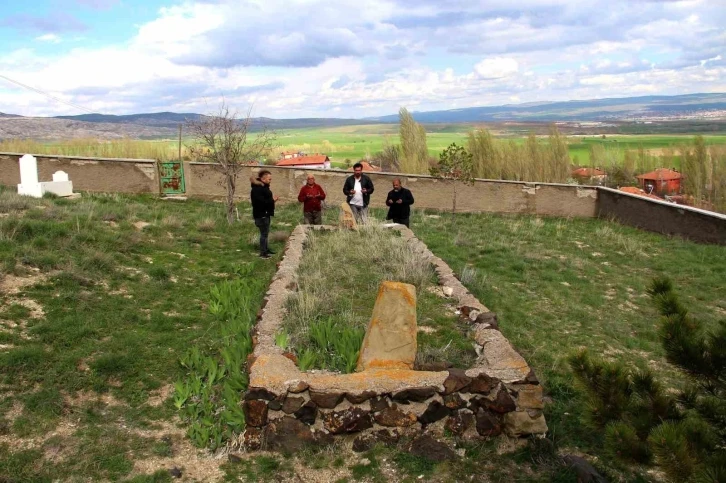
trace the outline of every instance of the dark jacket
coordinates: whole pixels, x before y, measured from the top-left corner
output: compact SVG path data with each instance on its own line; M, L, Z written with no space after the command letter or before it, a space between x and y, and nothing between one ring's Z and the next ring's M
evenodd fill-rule
M274 216L275 206L275 202L271 191L269 185L263 183L256 179L251 178L251 191L250 195L253 211L253 218L261 218Z
M414 204L414 198L410 190L402 187L399 191L391 190L388 194L386 203L389 207L387 218L387 220L396 219L405 219L410 217L410 205ZM402 200L402 203L397 203L398 200Z
M317 212L322 210L321 201L326 199L326 195L323 189L320 185L316 184L312 186L305 184L301 189L298 196L298 201L304 203L303 208L303 212Z
M367 192L363 194L363 198L364 206L368 206L370 199L370 195L374 192L374 187L373 183L369 177L362 173L360 181L362 190L366 188ZM350 203L352 196L349 192L354 189L355 183L355 176L351 174L346 180L343 188L343 192L346 196L346 202Z

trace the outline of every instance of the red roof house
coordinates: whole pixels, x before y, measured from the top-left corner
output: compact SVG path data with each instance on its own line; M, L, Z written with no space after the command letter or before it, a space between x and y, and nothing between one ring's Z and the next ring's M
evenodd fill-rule
M304 156L298 156L281 160L276 163L276 166L281 167L297 167L307 169L330 169L331 166L329 157L326 155L308 155Z
M359 161L362 166L362 171L365 172L379 172L383 170L379 167L375 166L365 161ZM347 170L349 171L353 171L352 167Z
M636 176L640 183L642 189L648 193L655 193L662 196L667 195L671 195L680 193L681 187L682 174L676 170L664 168L659 168L651 172Z
M649 198L660 200L662 201L663 199L655 195L647 193L643 189L636 187L629 186L627 187L622 187L618 190L628 193Z

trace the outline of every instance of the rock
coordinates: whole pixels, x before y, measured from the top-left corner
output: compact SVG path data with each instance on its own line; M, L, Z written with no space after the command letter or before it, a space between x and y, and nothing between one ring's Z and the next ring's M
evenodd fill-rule
M455 394L450 394L443 397L444 403L445 406L450 409L460 409L465 407L467 403L458 393L453 393Z
M267 423L267 418L268 408L266 402L263 400L248 400L243 402L243 406L247 425L255 427L264 427Z
M417 419L414 414L402 411L395 405L393 407L387 408L375 414L374 418L377 423L383 426L392 427L407 427L416 423Z
M543 409L544 407L542 386L536 385L513 385L512 388L517 394L517 405L519 409Z
M376 411L381 411L388 408L389 404L387 400L384 396L379 397L375 397L370 399L370 403L371 411L378 412Z
M270 401L274 400L276 397L276 395L264 388L250 388L245 395L245 400L254 400L258 399Z
M309 388L309 385L303 381L297 381L297 382L289 387L288 390L291 393L297 394L303 392Z
M356 371L362 371L372 368L403 369L413 369L417 346L416 338L417 334L416 313L416 291L413 285L396 282L385 281L381 284L373 311L360 352Z
M562 458L563 463L569 468L573 470L576 474L578 483L607 483L608 480L603 477L587 460L581 457L573 455L564 455Z
M516 410L516 405L513 399L506 389L505 387L501 387L498 393L496 398L492 401L485 400L486 407L491 410L501 414L510 412Z
M467 410L461 410L463 411L458 411L448 417L445 423L445 429L457 436L461 435L474 423L474 414Z
M141 231L145 228L151 225L151 223L146 222L142 221L138 221L132 224L137 230Z
M262 430L248 425L246 426L242 436L243 440L243 445L247 450L252 451L260 450L262 447Z
M281 409L282 408L282 404L281 402L277 400L273 400L268 403L268 409L271 410L277 411Z
M242 459L240 456L230 453L228 455L228 462L233 463L238 463L242 461Z
M438 401L432 401L429 405L425 412L418 418L419 422L425 425L433 423L442 419L448 416L451 412L451 410L443 404Z
M492 312L485 312L478 314L474 322L477 324L489 324L489 328L492 329L499 330L498 320L496 313Z
M291 414L295 412L301 408L305 401L303 397L294 397L288 396L285 400L282 406L282 411L287 414Z
M463 392L475 393L480 394L487 394L499 383L498 379L490 377L483 373L472 379L469 385Z
M378 394L372 391L365 391L359 394L346 394L345 397L350 403L355 404L361 404L366 401L376 396Z
M440 462L450 460L456 460L457 456L455 452L445 444L436 440L431 435L421 435L413 440L409 450L411 454L436 462Z
M500 417L480 407L476 414L476 427L477 433L484 437L492 437L497 436L502 433L503 426Z
M294 412L294 416L300 421L305 424L309 425L313 425L317 417L318 412L317 405L311 401L307 401L301 408Z
M325 445L332 444L333 440L331 436L319 431L313 432L309 427L297 420L289 416L270 422L266 436L266 449L291 454L310 446Z
M518 437L523 435L536 434L545 434L548 429L543 415L540 412L539 416L533 418L525 411L515 411L504 414L504 428L507 434L514 437Z
M333 409L342 401L344 397L344 393L327 393L310 390L309 392L310 398L319 408L328 409Z
M437 392L435 388L431 387L421 387L417 388L406 389L393 394L391 399L397 400L395 401L406 403L410 401L417 402L422 402L433 396Z
M453 288L448 286L444 286L442 290L445 296L450 297L452 296L454 292Z
M332 434L341 434L358 432L372 427L373 426L369 412L357 407L353 407L342 411L334 411L324 415L323 420L325 429Z
M441 361L439 362L424 363L416 366L415 369L421 371L440 372L445 371L453 366L453 364L447 361Z
M297 365L298 364L298 360L295 354L294 354L290 352L284 352L282 355L290 360L295 364Z
M177 479L182 477L182 471L178 467L174 467L168 470L169 475L173 478L177 478Z
M444 382L444 386L446 395L463 390L465 388L472 382L472 378L468 377L464 370L458 369L449 369L449 375Z

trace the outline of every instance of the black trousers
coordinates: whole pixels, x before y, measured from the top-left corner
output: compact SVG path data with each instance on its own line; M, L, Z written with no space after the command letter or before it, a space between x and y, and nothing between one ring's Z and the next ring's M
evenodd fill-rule
M407 218L392 218L392 221L395 223L402 224L406 226L407 227L409 227L410 217L405 217Z
M260 246L260 254L265 255L268 251L268 238L270 227L271 222L270 217L264 217L260 218L255 218L254 221L260 232L260 238L259 242Z

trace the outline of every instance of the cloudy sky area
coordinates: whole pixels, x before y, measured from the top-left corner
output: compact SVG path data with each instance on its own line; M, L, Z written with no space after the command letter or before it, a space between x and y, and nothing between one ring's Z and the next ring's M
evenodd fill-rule
M662 1L587 1L365 0L209 0L203 1L139 0L5 0L0 3L0 75L32 87L68 103L107 115L163 111L211 113L222 99L241 110L253 104L254 115L281 118L308 117L361 117L395 113L401 105L417 111L541 101L726 91L726 0ZM24 115L83 114L83 110L55 101L0 77L0 111Z

